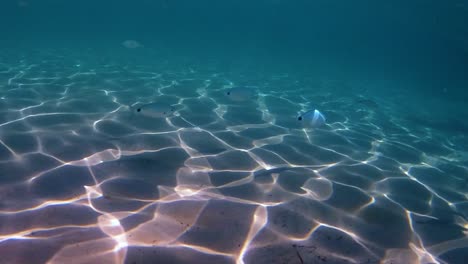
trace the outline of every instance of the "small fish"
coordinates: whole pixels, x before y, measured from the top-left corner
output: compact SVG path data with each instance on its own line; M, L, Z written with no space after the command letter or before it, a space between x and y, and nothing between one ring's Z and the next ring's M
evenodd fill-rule
M153 102L153 103L144 104L134 108L134 112L139 115L155 118L163 118L172 116L175 112L175 108L173 106L161 103L157 103Z
M316 108L315 110L311 110L304 113L300 115L297 119L302 123L304 127L311 128L319 127L325 124L326 120L322 113L320 113Z
M123 42L122 41L122 45L127 48L130 49L134 49L139 48L144 46L142 45L138 42L134 40L127 40Z
M226 94L231 100L238 102L245 101L249 100L253 98L255 94L253 90L249 88L243 87L236 87L227 91Z

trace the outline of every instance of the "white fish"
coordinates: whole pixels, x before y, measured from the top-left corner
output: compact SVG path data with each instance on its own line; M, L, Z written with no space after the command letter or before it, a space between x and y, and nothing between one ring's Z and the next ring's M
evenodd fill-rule
M227 91L226 94L231 100L239 102L249 100L253 98L255 94L253 89L251 89L244 87L236 87Z
M134 112L139 115L155 118L161 118L170 117L174 115L175 111L175 107L166 104L153 102L153 103L144 104L134 108Z
M129 49L134 49L139 48L144 46L142 45L138 42L134 40L126 40L121 44L125 47Z
M322 113L315 109L316 110L311 110L306 112L302 114L297 118L304 126L305 127L310 128L319 127L325 124L326 120Z

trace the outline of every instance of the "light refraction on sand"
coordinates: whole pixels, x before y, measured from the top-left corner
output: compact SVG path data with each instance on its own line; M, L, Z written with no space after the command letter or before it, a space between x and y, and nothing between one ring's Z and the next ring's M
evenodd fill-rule
M0 263L339 263L443 263L437 257L468 248L465 213L467 209L467 157L460 151L462 138L446 136L438 130L418 125L391 111L385 104L357 96L344 96L323 92L336 86L368 84L303 78L284 73L261 72L254 68L239 72L217 69L216 65L178 64L160 60L152 66L116 63L107 58L93 63L82 56L72 56L66 51L41 51L37 57L29 56L19 60L4 59L0 66ZM303 128L297 113L304 113L317 108L327 119L324 125L314 129ZM243 101L245 91L234 90L235 101L226 95L233 87L255 86L255 96ZM141 115L134 111L139 105L145 114ZM165 109L175 113L159 115ZM161 103L160 109L148 103Z

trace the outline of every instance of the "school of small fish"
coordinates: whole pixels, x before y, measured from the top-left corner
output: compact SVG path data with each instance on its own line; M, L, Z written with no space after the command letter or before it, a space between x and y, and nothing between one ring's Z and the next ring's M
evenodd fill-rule
M135 107L131 107L133 113L143 116L147 117L156 118L166 118L174 116L176 112L175 106L159 102L152 102ZM300 114L297 118L297 121L299 121L303 127L308 129L317 128L322 126L326 124L326 120L324 115L317 109L313 109ZM239 103L240 102L244 102L254 100L257 95L254 89L249 88L245 87L235 87L227 90L225 94L231 101Z

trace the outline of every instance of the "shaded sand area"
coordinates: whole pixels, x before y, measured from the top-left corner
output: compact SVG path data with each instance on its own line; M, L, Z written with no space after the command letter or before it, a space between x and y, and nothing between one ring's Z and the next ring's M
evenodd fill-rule
M468 258L467 219L468 161L466 124L430 121L395 109L397 102L355 93L340 95L335 91L356 86L364 92L371 83L300 77L286 73L259 71L253 67L242 71L220 70L215 63L176 63L162 59L150 65L116 63L108 58L92 59L65 51L45 51L22 58L1 58L0 67L0 263L364 263L461 263ZM152 118L132 111L134 105L157 102L174 106L175 114L168 117ZM327 117L327 125L314 129L304 129L297 119L298 113L317 108ZM236 86L247 86L256 92L250 100L231 101L225 92Z

